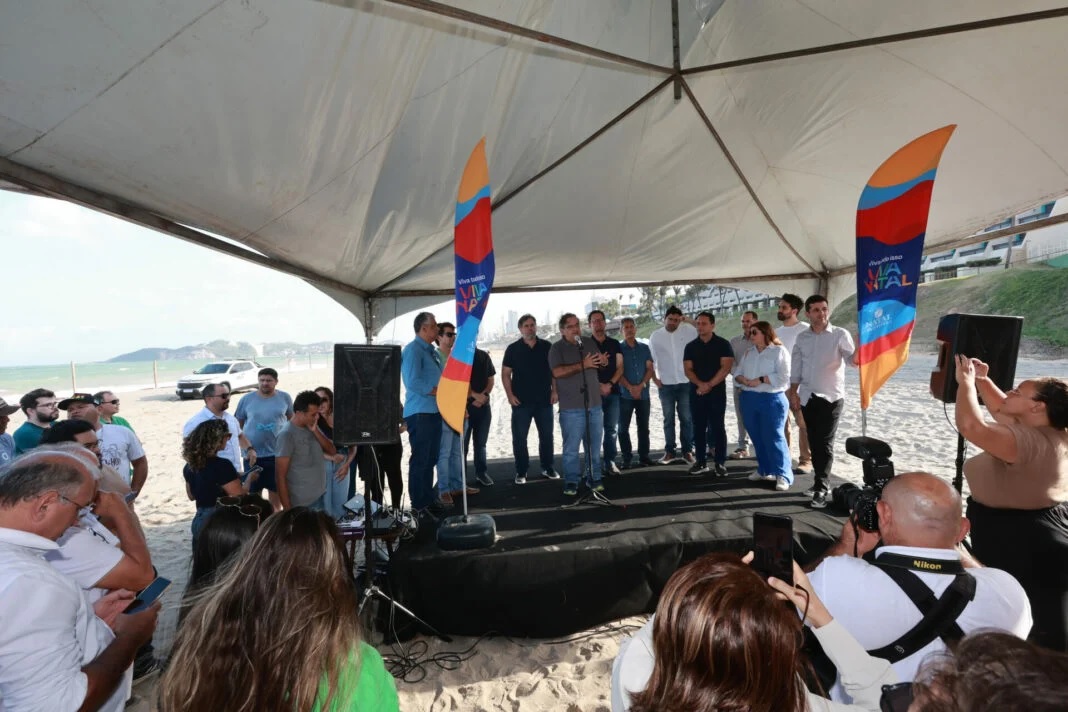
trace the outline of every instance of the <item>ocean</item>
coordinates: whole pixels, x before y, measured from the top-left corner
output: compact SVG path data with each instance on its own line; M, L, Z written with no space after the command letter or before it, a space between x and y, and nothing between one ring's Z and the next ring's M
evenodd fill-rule
M75 363L73 372L70 364L0 367L0 395L9 403L17 403L22 395L36 388L47 388L61 397L68 395L74 391L91 392L106 390L125 392L154 388L153 361L113 363ZM332 378L333 354L317 354L291 357L263 357L255 360L265 367L273 367L280 373L323 368ZM164 360L155 362L159 389L172 389L176 381L215 359L194 360Z

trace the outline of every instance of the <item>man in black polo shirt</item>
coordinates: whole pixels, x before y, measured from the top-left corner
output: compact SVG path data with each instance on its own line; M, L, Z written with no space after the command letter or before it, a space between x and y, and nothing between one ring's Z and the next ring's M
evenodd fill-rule
M473 433L474 439L474 468L477 481L485 486L492 486L494 482L487 472L487 444L492 416L489 395L494 386L496 372L489 354L485 351L476 347L472 366L467 407L468 418L465 425L464 442L464 457L466 458Z
M709 472L709 466L706 460L709 446L713 449L715 474L719 476L726 475L727 440L724 421L726 406L726 390L725 379L730 372L734 361L733 350L729 341L715 334L715 317L709 312L702 312L696 318L697 338L687 344L684 351L684 371L691 385L690 404L694 430L695 450L698 459L689 470L690 474L703 474ZM714 443L706 443L707 433L713 432Z
M560 479L553 466L553 428L552 407L558 400L548 359L551 343L537 336L536 321L532 315L526 313L518 322L521 338L507 347L502 364L502 383L512 410L511 425L516 472L515 484L525 484L529 461L527 441L531 420L534 420L538 432L541 475L552 480Z
M600 387L603 422L603 450L602 469L605 474L620 474L620 470L615 462L620 411L620 393L618 385L623 373L623 359L619 341L606 335L606 316L602 310L592 310L587 317L595 345L599 352L607 357L606 365L599 368L597 374Z

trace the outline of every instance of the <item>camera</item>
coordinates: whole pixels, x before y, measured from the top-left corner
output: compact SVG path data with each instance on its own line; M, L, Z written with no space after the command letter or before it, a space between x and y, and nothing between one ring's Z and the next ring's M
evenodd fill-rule
M863 489L849 482L832 490L832 503L837 507L853 514L858 525L869 531L878 531L878 514L876 506L880 498L884 487L895 475L894 466L890 458L892 450L888 443L869 437L852 437L846 439L846 452L863 460Z

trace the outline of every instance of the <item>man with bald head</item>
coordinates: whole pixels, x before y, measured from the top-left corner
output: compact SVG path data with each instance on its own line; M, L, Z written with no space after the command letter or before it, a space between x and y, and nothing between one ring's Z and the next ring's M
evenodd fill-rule
M1032 624L1030 605L1021 585L1006 571L981 566L967 555L963 561L958 545L969 532L969 522L963 516L960 496L948 482L931 474L914 472L899 475L888 482L877 505L879 532L856 529L847 520L840 538L809 575L815 593L824 601L830 613L870 652L892 644L923 620L923 614L891 575L902 569L915 575L936 599L943 596L959 573L975 578L974 596L955 620L962 633L993 627L1026 638ZM936 637L914 653L892 664L901 681L913 680L920 663L928 654L946 649L942 638ZM838 682L832 690L832 699L849 702ZM858 558L874 550L874 563Z

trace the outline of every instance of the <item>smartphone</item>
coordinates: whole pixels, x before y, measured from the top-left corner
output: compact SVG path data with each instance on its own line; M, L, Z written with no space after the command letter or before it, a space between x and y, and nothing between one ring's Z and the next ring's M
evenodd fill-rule
M134 501L138 497L138 493L131 491L124 496L124 501L128 504Z
M765 578L772 576L793 585L793 542L792 519L787 516L770 515L758 512L754 516L754 538L753 543L754 559L751 566Z
M132 613L136 613L145 609L152 605L167 589L172 584L169 579L162 577L158 577L140 592L137 596L127 607L123 612L128 614Z
M906 712L911 706L913 699L912 682L906 682L889 685L883 685L880 701L880 708L881 712Z
M257 475L263 471L263 467L258 465L252 467L243 475L242 479L244 480L254 474L258 474Z

